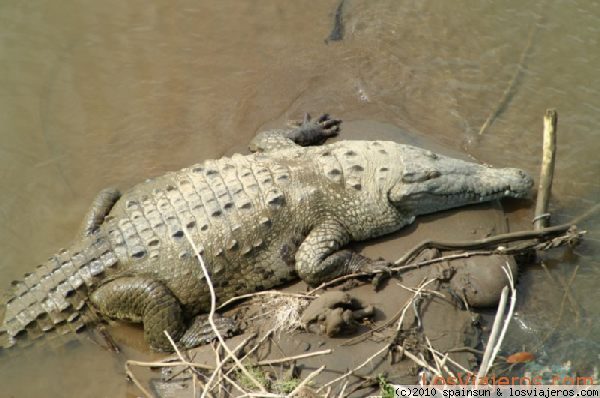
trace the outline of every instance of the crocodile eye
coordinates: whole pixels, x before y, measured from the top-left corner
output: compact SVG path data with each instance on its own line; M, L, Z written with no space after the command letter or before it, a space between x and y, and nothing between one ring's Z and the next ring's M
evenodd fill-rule
M427 179L432 179L440 177L441 173L439 171L435 170L433 171L429 171L425 174L427 174Z
M440 177L441 173L436 170L430 170L432 171L405 172L402 177L402 181L408 183L415 183L422 182L436 178Z
M426 151L425 153L427 157L428 157L435 160L438 159L438 155L435 153L431 151Z

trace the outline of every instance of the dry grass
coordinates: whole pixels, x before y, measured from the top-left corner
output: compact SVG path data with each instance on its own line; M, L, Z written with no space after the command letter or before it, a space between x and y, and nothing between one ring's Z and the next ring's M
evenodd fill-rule
M303 325L301 321L301 316L303 311L308 305L309 301L301 298L281 296L269 301L264 307L268 306L274 310L273 319L273 327L276 334L289 333L302 329Z

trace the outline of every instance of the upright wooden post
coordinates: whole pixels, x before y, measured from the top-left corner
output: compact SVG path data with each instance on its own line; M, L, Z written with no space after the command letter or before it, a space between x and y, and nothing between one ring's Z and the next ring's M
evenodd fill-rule
M556 142L557 120L557 112L553 109L548 109L545 113L543 121L543 154L537 194L537 198L534 221L534 229L538 230L547 226L550 215L548 211L549 202L555 165Z

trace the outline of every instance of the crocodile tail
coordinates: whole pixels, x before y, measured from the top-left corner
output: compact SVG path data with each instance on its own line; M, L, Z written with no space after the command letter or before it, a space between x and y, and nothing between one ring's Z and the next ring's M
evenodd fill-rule
M4 319L0 327L0 348L8 348L23 340L32 340L51 333L64 334L71 331L78 331L94 320L94 315L87 304L88 292L102 280L105 273L116 266L117 259L107 239L96 232L74 245L68 250L62 250L32 272L25 275L22 281L16 281L12 283L14 290L6 305Z

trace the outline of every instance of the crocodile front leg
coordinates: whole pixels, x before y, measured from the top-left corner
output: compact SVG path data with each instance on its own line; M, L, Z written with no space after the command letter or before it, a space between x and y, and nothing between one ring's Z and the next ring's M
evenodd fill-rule
M339 131L341 122L340 120L332 119L326 113L317 119L311 119L307 113L302 122L291 122L292 128L286 129L277 129L265 131L258 134L250 143L249 148L251 152L267 152L277 150L296 145L304 146L317 145L321 144L328 139L337 135Z
M370 271L376 269L384 269L390 264L384 261L376 261L348 250L339 250L350 241L350 236L343 226L334 220L328 220L313 228L299 248L296 254L296 270L300 278L310 285L314 286L343 275L359 271Z
M84 219L80 228L80 236L85 237L89 236L103 223L105 218L108 214L121 195L120 191L115 188L106 188L99 192L93 201Z
M91 294L90 299L100 313L107 317L122 320L130 320L136 322L143 322L145 340L154 350L163 351L172 351L172 348L164 333L165 329L176 342L185 333L185 326L180 302L164 284L150 277L135 276L137 277L122 277L111 281L101 286Z

